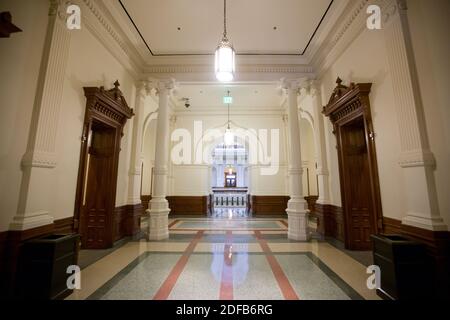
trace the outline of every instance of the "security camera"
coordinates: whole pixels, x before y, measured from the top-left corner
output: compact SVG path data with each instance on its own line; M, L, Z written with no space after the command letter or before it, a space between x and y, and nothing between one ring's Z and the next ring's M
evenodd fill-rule
M189 98L183 98L181 99L185 102L184 106L187 108L191 107L190 106L190 103Z

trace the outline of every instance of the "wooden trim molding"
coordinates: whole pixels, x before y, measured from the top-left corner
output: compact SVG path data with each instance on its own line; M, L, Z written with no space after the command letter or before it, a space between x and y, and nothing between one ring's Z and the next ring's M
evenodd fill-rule
M264 196L250 195L250 210L253 215L286 215L286 211L288 202L290 198L289 196L279 195L281 196Z
M57 233L65 234L69 234L74 232L74 221L73 216L61 219L59 219L54 221L54 232Z
M168 196L165 198L169 201L170 214L179 215L200 215L205 216L209 214L210 208L210 197L207 195L203 196Z

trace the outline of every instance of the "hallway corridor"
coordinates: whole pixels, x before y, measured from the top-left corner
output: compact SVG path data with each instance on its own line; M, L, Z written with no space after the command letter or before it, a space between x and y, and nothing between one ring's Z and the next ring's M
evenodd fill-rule
M289 300L332 299L338 300L359 299L378 299L374 291L368 290L366 286L366 268L348 255L325 242L312 241L308 243L287 240L287 221L283 219L229 219L181 218L170 221L170 238L163 241L131 241L81 271L81 288L67 299L93 299L114 300L119 299L158 300L173 299L214 300L218 299L237 300L261 299L274 300L285 299Z

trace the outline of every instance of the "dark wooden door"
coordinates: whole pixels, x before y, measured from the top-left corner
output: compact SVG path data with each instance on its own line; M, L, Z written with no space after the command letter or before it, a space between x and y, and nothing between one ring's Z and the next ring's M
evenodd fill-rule
M357 250L371 250L371 245L370 234L375 233L372 224L374 214L372 204L371 181L369 163L369 157L363 118L362 116L341 127L341 142L343 186L343 204L345 217L346 231L346 242L348 249Z
M111 199L114 174L114 170L115 138L116 134L115 129L104 125L93 123L91 134L91 142L88 148L88 168L84 202L85 224L83 230L83 247L93 249L108 248L112 243L112 228L113 208Z

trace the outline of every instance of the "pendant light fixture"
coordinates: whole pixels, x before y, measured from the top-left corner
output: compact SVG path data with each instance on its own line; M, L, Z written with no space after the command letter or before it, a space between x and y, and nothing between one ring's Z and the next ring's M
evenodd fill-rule
M235 71L235 53L234 49L232 45L227 37L226 18L226 0L224 0L224 30L222 39L219 44L215 52L215 74L218 81L225 82L229 82L233 80Z
M230 103L227 104L228 108L228 117L227 128L224 135L224 142L226 146L230 146L234 144L234 135L230 127ZM230 94L230 91L227 91L227 95L229 98Z

